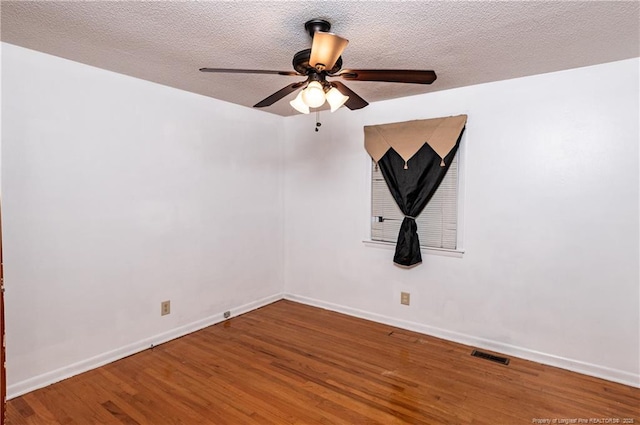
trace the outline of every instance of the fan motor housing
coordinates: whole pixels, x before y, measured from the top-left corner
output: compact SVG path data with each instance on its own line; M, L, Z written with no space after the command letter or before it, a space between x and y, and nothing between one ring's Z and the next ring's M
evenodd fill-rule
M299 73L304 75L308 75L310 71L316 72L316 69L309 64L311 53L311 49L306 49L296 53L293 58L292 64L294 69ZM337 60L335 64L332 69L322 71L328 74L334 74L340 70L342 66L342 57L340 56Z

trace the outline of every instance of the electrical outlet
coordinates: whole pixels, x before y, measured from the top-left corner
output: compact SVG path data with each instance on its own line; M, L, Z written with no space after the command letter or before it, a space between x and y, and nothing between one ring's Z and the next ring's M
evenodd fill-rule
M410 305L410 293L406 292L401 292L401 301L400 299L401 304L406 305Z
M161 302L161 316L167 315L170 314L170 301L165 301Z

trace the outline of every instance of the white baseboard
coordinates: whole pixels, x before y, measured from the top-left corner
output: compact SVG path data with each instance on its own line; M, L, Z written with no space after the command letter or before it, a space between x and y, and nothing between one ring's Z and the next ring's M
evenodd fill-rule
M7 387L7 399L11 399L43 387L115 361L158 345L226 320L223 316L223 311L205 318L153 336L73 364L18 382ZM231 309L231 318L248 312L282 299L284 294L279 293Z
M448 340L513 356L635 387L640 388L640 375L536 351L499 342L467 335L413 322L398 319L307 297L287 293L274 295L230 309L232 313L231 317L237 316L267 305L284 298L293 301L338 312L384 324L425 334ZM82 361L7 386L7 399L11 399L68 378L145 350L149 348L226 320L221 312L206 318L190 323Z
M284 293L285 299L349 315L396 327L413 331L467 345L485 349L540 363L595 377L634 387L640 388L640 375L632 373L562 357L504 343L446 330L414 322L407 321L336 304L320 300L292 294Z

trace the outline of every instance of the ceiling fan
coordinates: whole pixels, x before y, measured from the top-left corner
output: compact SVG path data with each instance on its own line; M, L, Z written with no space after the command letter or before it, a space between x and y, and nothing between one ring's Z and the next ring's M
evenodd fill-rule
M213 68L200 68L200 72L225 73L271 74L289 76L303 76L305 80L290 84L254 105L258 108L270 106L296 90L305 87L290 104L300 112L308 114L310 108L317 108L328 102L333 112L343 105L352 110L360 109L367 106L367 102L340 81L327 81L327 77L337 77L347 80L389 82L420 84L431 84L438 78L433 70L386 70L382 69L360 70L342 69L342 60L341 55L348 43L348 40L329 32L331 25L328 21L320 19L313 19L305 23L305 29L312 38L312 48L298 51L294 56L292 61L295 72L289 71Z

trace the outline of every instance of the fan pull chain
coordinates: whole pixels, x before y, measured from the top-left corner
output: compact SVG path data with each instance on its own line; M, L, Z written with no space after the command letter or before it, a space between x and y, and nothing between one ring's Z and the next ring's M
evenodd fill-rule
M319 128L322 124L319 121L319 117L320 111L316 111L316 123L315 132L319 132Z

